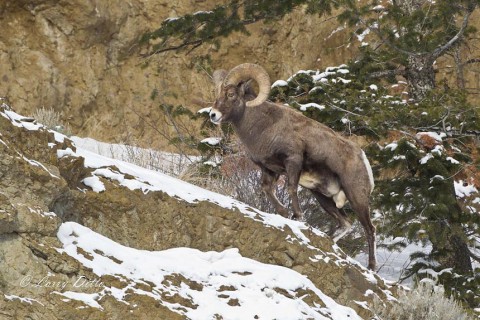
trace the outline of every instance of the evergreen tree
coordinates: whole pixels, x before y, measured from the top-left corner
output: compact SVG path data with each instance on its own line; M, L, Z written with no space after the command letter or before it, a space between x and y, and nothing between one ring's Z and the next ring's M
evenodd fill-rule
M157 30L145 34L142 41L153 45L149 55L174 50L192 50L205 43L220 44L220 39L234 32L248 33L245 26L262 20L267 21L279 19L297 7L303 5L309 14L330 15L333 9L341 10L338 19L340 23L345 23L352 27L355 33L360 34L370 33L375 35L377 41L375 45L363 50L361 59L365 61L365 75L371 77L390 77L401 74L407 80L412 98L419 100L425 97L430 89L436 88L434 64L437 59L460 45L473 30L467 26L471 15L478 5L480 0L460 0L456 1L444 0L400 0L384 1L372 0L364 1L342 0L264 0L258 1L248 0L242 1L232 0L226 4L217 6L209 11L203 11L165 20ZM369 62L375 61L375 65Z
M394 246L403 246L413 242L428 245L431 249L412 255L413 263L409 269L409 276L430 277L445 285L448 294L453 294L471 307L480 307L480 281L472 261L480 262L479 252L480 198L477 188L480 184L480 149L478 145L478 125L480 118L479 110L468 103L464 93L449 89L436 88L434 65L436 59L461 45L474 30L467 25L480 0L398 0L386 1L364 0L289 0L233 1L205 12L199 12L164 21L160 28L145 35L143 40L153 46L150 55L173 50L192 50L205 43L220 45L221 38L235 32L247 32L246 25L257 22L278 19L302 5L312 14L329 15L334 8L340 10L339 23L346 23L359 35L369 32L375 36L376 44L360 47L360 57L350 64L325 70L301 72L273 87L270 99L288 103L310 117L344 133L368 136L371 142L366 151L374 166L376 185L373 201L373 209L384 218L377 222L378 234L387 237L402 237ZM385 78L393 81L397 75L405 76L414 102L390 95L379 80Z
M405 277L429 277L445 286L448 294L452 294L471 307L478 307L480 303L480 278L474 270L473 261L480 262L477 248L480 244L480 194L475 186L479 187L480 163L478 140L480 116L478 108L469 104L463 93L453 90L433 90L419 103L411 104L397 96L393 96L376 80L362 78L358 71L358 62L352 62L349 66L345 65L320 71L302 71L273 87L270 99L288 103L308 116L348 135L355 134L369 137L370 144L364 149L373 166L376 185L372 199L372 210L377 216L376 224L379 237L397 239L391 249L401 249L410 243L422 244L429 248L412 255L412 263Z

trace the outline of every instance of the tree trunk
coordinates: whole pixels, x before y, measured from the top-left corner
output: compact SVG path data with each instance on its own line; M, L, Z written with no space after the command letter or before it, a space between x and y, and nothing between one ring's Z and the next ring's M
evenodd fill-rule
M432 57L431 55L409 55L407 59L407 65L405 71L405 77L407 81L409 89L410 96L413 100L417 101L421 100L426 97L427 93L432 90L435 86L435 74Z
M446 241L442 243L431 243L434 250L443 252L443 256L438 259L438 261L443 268L453 268L457 272L463 274L470 274L473 272L473 268L467 243L463 239L459 233L462 233L462 229L461 225L457 223L449 224L445 221L442 221L440 225L442 229L447 230L449 234Z
M453 256L454 254L454 268L463 274L467 274L473 272L472 262L470 256L468 247L464 240L459 236L455 234L451 238L452 244L452 248L454 251Z
M442 268L453 268L455 272L466 275L473 273L473 268L464 228L462 226L462 216L465 214L459 204L455 192L454 184L448 180L444 180L442 186L438 185L431 201L445 207L437 212L433 216L438 223L434 229L435 234L430 236L430 240L432 243L432 252L436 259Z
M465 90L466 84L464 73L464 65L462 61L461 56L460 48L456 47L453 53L454 60L456 65L456 70L457 80L456 78L457 87L462 90Z

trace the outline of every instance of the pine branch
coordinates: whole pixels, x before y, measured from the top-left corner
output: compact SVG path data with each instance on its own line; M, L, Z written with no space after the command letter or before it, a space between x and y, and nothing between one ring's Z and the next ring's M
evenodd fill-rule
M142 42L152 39L163 38L159 48L140 56L146 57L170 51L177 51L189 48L188 53L192 51L205 43L221 37L226 36L236 31L242 31L246 32L244 28L249 25L263 20L280 18L293 10L293 8L305 2L305 0L293 1L281 1L287 3L286 8L267 10L270 8L262 8L259 12L251 13L253 12L245 13L248 7L257 2L241 1L241 2L233 0L229 4L222 6L218 6L200 20L193 14L184 16L178 19L172 20L165 20L161 27L155 31L145 34ZM174 36L185 39L178 44L170 45L166 45L167 41ZM185 21L190 23L191 30L182 26ZM242 6L244 10L244 17L240 19L239 12ZM206 34L203 29L212 29L210 33ZM217 21L219 16L222 21ZM276 3L272 0L269 2Z
M374 24L370 24L361 17L359 12L356 12L357 17L359 22L366 28L372 30L379 39L380 41L384 43L392 49L400 53L404 54L408 56L419 56L423 54L421 53L417 53L409 51L406 50L399 47L389 40L390 39L385 38L380 29L378 26L379 25L378 23Z
M393 70L385 70L373 72L366 77L371 78L383 78L387 77L400 75L403 76L405 75L405 70L401 69L397 69Z
M167 46L142 55L142 57L149 57L158 54L170 51L175 51L185 49L191 47L187 53L187 54L191 52L195 49L207 42L219 37L229 34L234 31L233 28L229 30L225 30L221 31L226 34L213 34L209 36L199 39L191 40L187 40L177 45ZM257 19L240 20L238 26L246 26L262 20L266 18L265 16Z
M443 45L436 48L432 53L432 59L434 60L441 56L442 55L459 41L460 41L468 25L469 19L471 15L477 6L477 5L478 4L474 3L472 5L467 8L467 11L463 19L462 24L459 30L454 37L451 38L448 42Z
M166 47L144 54L139 55L144 58L147 58L154 55L169 51L171 51L183 49L187 47L192 46L192 49L188 51L190 52L196 48L204 43L204 42L209 39L201 39L197 40L191 41L186 41L178 45L174 46Z
M474 63L480 63L480 58L474 58L470 59L466 61L461 65L464 65Z
M477 2L472 2L466 9L465 7L466 13L463 19L462 24L458 32L446 43L438 47L430 52L414 52L406 50L398 46L387 38L385 37L380 28L380 23L373 23L369 24L366 20L363 19L361 13L357 11L353 13L361 24L366 28L372 30L379 39L392 49L398 52L408 56L414 56L418 57L425 56L425 57L430 56L430 59L433 61L442 55L453 46L459 42L462 38L467 28L470 17L473 12L477 7Z

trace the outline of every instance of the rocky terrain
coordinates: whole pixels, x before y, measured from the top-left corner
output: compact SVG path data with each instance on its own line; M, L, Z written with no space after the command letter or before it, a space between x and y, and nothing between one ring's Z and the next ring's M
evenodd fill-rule
M229 198L205 190L164 175L78 149L64 136L46 129L31 118L20 116L4 103L0 108L0 239L0 313L2 319L114 319L120 318L143 319L234 319L252 309L262 320L265 310L252 308L248 300L250 296L261 302L257 306L274 301L283 307L293 304L306 319L369 318L369 306L375 296L385 302L394 299L397 289L347 256L322 233L304 224L261 212Z
M320 24L320 19L311 18L300 24L294 24L303 13L299 12L287 17L283 24L255 25L251 31L259 36L251 38L239 36L228 39L219 50L209 46L200 48L190 55L172 53L161 57L142 58L139 54L147 52L148 48L139 46L138 41L145 32L155 29L164 19L197 10L205 10L215 5L215 1L184 1L178 2L137 0L128 2L116 0L110 2L85 0L65 1L8 1L0 4L0 15L2 19L2 29L0 33L0 96L7 97L21 114L32 114L33 110L42 107L53 108L62 113L65 121L71 125L77 134L82 134L105 140L112 140L127 128L138 137L143 136L147 142L156 134L141 122L136 113L149 118L158 117L158 103L188 103L191 97L203 92L204 98L209 98L209 93L202 84L208 81L208 74L194 70L193 58L212 54L212 68L224 67L229 68L246 60L272 66L271 73L287 75L301 68L323 66L321 54L325 49L319 45L313 49L305 47L315 38L326 38L331 30L317 30L312 26ZM338 39L325 42L324 46L332 47L338 45ZM159 94L157 100L152 102L151 96L155 89ZM282 40L292 34L290 42ZM338 52L334 55L341 61L341 56ZM281 65L268 62L282 61Z
M159 119L158 105L162 103L185 104L193 109L189 103L192 97L200 95L207 100L212 98L211 89L204 85L209 81L207 73L195 68L195 61L210 55L208 68L230 68L245 61L259 63L267 68L273 80L286 78L301 69L319 69L348 62L361 43L348 45L350 34L333 20L305 14L301 8L279 21L249 25L250 36L238 33L224 39L219 49L208 45L200 47L189 54L173 52L147 58L140 57L150 48L139 46L139 40L145 32L156 29L164 19L211 8L219 2L211 0L171 1L158 1L136 0L132 1L64 0L19 0L0 2L0 97L6 97L20 113L31 116L38 107L53 108L62 114L64 122L70 124L74 133L106 141L125 140L132 135L143 146L165 147L166 141L141 119ZM438 62L438 78L446 77L453 86L456 78L453 60ZM468 89L479 88L479 74L475 68L464 68ZM479 22L478 17L472 17L473 25ZM464 52L467 57L472 52Z

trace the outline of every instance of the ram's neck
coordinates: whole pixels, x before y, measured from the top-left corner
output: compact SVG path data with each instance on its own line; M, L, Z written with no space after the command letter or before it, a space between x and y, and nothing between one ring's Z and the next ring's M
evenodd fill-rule
M256 107L246 107L241 117L232 123L236 132L240 139L247 148L252 151L259 145L259 141L260 139L264 140L266 132L271 132L270 129L278 119L278 109L275 109L275 105L263 104Z

